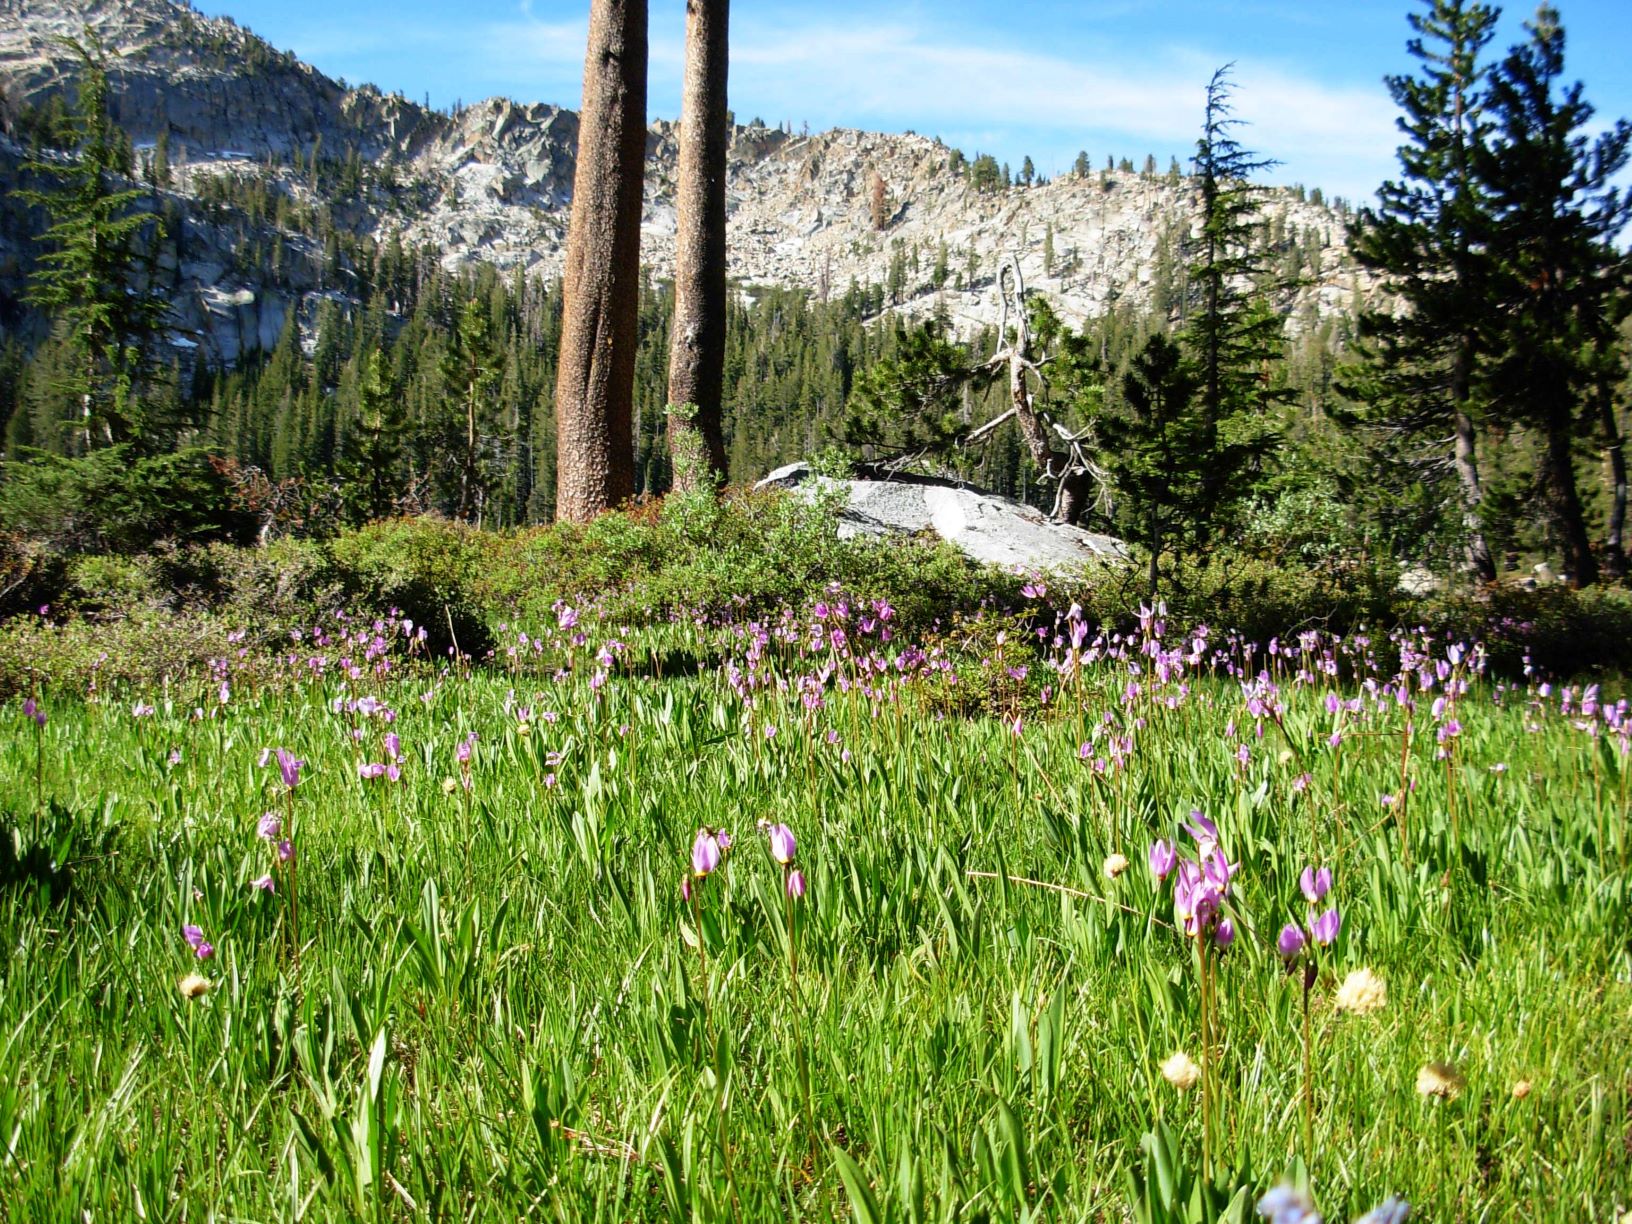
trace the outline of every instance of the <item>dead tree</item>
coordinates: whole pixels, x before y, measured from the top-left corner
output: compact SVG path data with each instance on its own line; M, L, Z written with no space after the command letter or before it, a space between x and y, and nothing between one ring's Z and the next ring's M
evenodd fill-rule
M1047 387L1043 369L1048 360L1034 358L1022 276L1017 259L1011 255L1000 265L995 285L1000 304L1000 319L995 352L978 370L989 375L1006 374L1011 407L959 440L964 447L984 442L1003 424L1013 418L1040 479L1057 487L1051 517L1057 523L1072 524L1087 508L1097 489L1102 497L1109 488L1105 473L1090 459L1083 446L1089 431L1071 432L1035 405L1028 377Z
M724 481L726 466L722 424L723 373L726 341L726 180L729 129L727 98L729 0L687 0L687 30L676 193L677 227L674 304L668 375L668 441L676 489Z
M627 500L634 492L632 413L639 283L639 234L646 140L647 0L592 0L567 256L563 284L563 319L555 399L557 419L557 517L582 522Z

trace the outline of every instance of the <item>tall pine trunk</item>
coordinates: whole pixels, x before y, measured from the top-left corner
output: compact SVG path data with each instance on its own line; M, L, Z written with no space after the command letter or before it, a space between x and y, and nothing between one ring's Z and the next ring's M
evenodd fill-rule
M620 504L634 493L632 410L639 284L639 234L646 140L647 0L592 0L568 249L563 282L563 315L555 398L557 421L557 518L583 522Z
M1541 458L1541 486L1555 528L1559 534L1566 579L1572 587L1579 588L1592 585L1597 579L1597 564L1592 551L1575 479L1570 404L1566 401L1552 404L1547 418L1545 443Z
M1476 428L1467 410L1469 394L1468 389L1472 344L1466 336L1459 344L1452 373L1453 422L1454 426L1453 459L1459 487L1466 540L1466 556L1468 567L1481 582L1491 583L1497 579L1497 571L1483 531L1480 515L1482 492L1476 458Z
M1466 332L1459 337L1453 362L1451 389L1454 427L1453 460L1460 489L1466 540L1466 557L1469 568L1481 582L1494 583L1498 573L1483 532L1480 511L1482 495L1476 458L1476 429L1469 413L1469 387L1476 344L1474 337ZM1471 83L1457 74L1453 83L1454 184L1459 214L1467 208L1471 192L1468 160L1467 93ZM1467 281L1471 247L1464 229L1458 229L1455 240L1455 275L1459 282Z
M687 30L676 198L678 214L675 277L675 305L670 344L668 437L676 489L723 481L727 469L722 426L723 371L726 339L726 210L725 187L729 134L727 100L729 0L687 0Z
M1599 422L1610 470L1611 488L1611 502L1606 535L1604 571L1607 577L1618 579L1626 577L1626 563L1624 532L1627 506L1628 478L1622 435L1618 427L1612 395L1605 389L1598 394Z

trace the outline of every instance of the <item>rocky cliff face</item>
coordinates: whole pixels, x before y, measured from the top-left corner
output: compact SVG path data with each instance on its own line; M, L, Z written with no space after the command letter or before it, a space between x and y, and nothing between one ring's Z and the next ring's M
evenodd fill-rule
M398 96L387 96L370 87L351 90L226 19L209 18L174 0L0 0L0 74L24 100L37 101L71 83L76 61L61 39L85 40L87 31L107 53L114 117L138 144L154 142L165 131L178 154L206 159L235 156L247 159L285 158L320 144L334 154L353 146L369 158L396 154L446 127L446 119Z
M316 295L343 293L344 283L324 284L322 250L307 235L259 217L252 226L200 207L199 192L217 175L261 175L294 206L327 210L334 224L358 235L434 247L448 266L484 262L553 278L564 263L578 115L554 105L491 99L450 116L368 87L348 88L225 19L209 19L175 0L0 0L0 79L13 97L35 105L71 84L73 57L57 40L91 31L109 54L114 114L142 152L164 137L175 174L167 206L186 217L181 242L164 259L177 307L177 338L225 361L274 342L289 305L309 313ZM923 137L837 130L811 135L740 126L734 133L728 188L731 274L745 286L776 284L842 291L850 282L891 285L889 308L917 316L941 308L965 329L996 321L990 283L1001 258L1017 255L1029 287L1045 290L1071 322L1100 314L1115 302L1150 305L1162 272L1194 225L1194 194L1185 181L1127 173L1065 176L1043 185L980 192L948 168L952 150ZM1263 198L1264 223L1288 252L1296 250L1306 285L1280 303L1294 330L1310 318L1343 312L1370 289L1345 256L1342 219L1327 208L1276 190ZM672 187L678 157L674 125L660 120L651 127L642 256L660 277L672 268L676 224ZM355 158L369 171L346 195L309 170L313 158ZM284 252L274 273L238 258L249 231ZM25 253L0 236L0 281L27 263ZM21 150L0 141L0 187L16 172ZM874 215L874 179L883 181L883 227Z

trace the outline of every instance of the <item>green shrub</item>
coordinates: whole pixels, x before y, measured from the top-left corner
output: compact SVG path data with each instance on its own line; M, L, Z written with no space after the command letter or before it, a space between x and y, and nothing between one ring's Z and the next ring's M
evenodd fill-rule
M1488 590L1442 593L1412 606L1412 618L1437 633L1486 643L1494 670L1508 676L1521 675L1526 659L1541 673L1564 677L1595 671L1632 673L1632 593L1622 588L1595 587L1577 591L1561 586L1535 587L1503 586Z
M162 539L184 544L229 540L247 543L253 538L254 522L239 506L226 479L206 452L198 449L145 457L126 446L113 446L70 459L36 452L27 461L9 465L0 492L0 524L58 552L132 553L148 549Z
M426 630L432 651L443 655L451 647L478 659L490 649L494 640L476 590L495 540L503 540L471 527L428 518L383 521L338 535L328 546L343 604L380 613L395 608Z
M168 688L182 700L205 704L209 681L208 662L230 653L229 626L214 615L138 607L119 617L100 621L80 618L51 624L37 617L16 617L0 626L0 700L41 687L90 695L122 692L133 686L144 693Z
M212 544L206 555L217 577L224 615L256 635L285 632L292 626L304 623L343 605L346 597L341 577L325 543L281 536L256 549Z
M160 586L159 567L153 557L139 553L131 555L113 555L95 554L76 557L69 564L68 579L73 602L79 609L92 612L129 611L140 605L157 606L166 603L166 591Z
M1234 553L1220 553L1206 565L1182 564L1160 596L1170 624L1187 627L1203 623L1218 629L1230 629L1261 641L1311 628L1346 634L1361 625L1392 624L1403 598L1396 593L1397 571L1392 564L1367 567L1357 564L1312 565L1280 562ZM1081 604L1091 622L1126 631L1137 623L1139 606L1150 603L1141 568L1106 566L1091 570L1077 583L1061 583L1061 597Z
M535 625L550 615L554 601L598 602L613 623L658 623L680 614L756 616L811 602L835 584L856 597L889 599L905 628L924 627L1014 586L1011 576L977 566L951 546L937 540L861 537L840 540L833 508L778 492L733 491L717 496L709 492L679 494L624 512L604 515L585 525L559 524L495 540L479 587L493 614Z

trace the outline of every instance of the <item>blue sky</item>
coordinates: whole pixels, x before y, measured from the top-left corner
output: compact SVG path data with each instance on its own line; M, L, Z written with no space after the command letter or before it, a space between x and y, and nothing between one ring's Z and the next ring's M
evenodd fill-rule
M967 152L988 151L1016 167L1029 154L1041 173L1058 173L1084 148L1098 166L1106 155L1186 159L1193 148L1204 84L1215 66L1234 60L1242 143L1283 163L1264 177L1322 187L1330 194L1363 200L1394 167L1394 111L1381 78L1407 69L1408 0L950 0L888 4L738 0L732 11L731 102L738 116L819 129L842 126L936 135ZM339 5L312 0L198 0L203 12L229 15L275 44L352 83L369 81L437 106L495 96L579 105L588 0L355 0ZM1582 79L1603 120L1632 114L1632 4L1625 0L1561 0L1571 77ZM684 16L683 0L653 0L650 111L655 117L678 114ZM1499 46L1517 39L1532 4L1508 7Z

